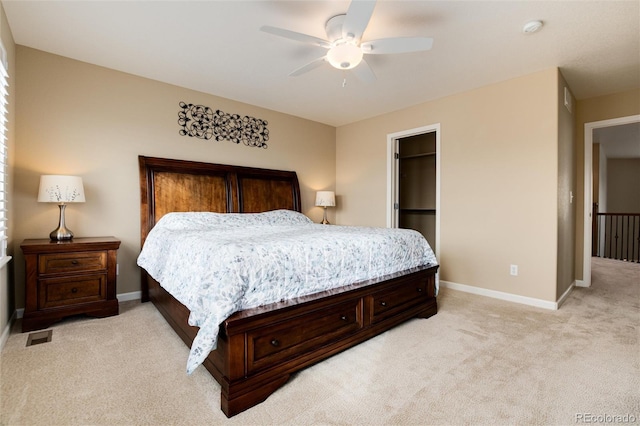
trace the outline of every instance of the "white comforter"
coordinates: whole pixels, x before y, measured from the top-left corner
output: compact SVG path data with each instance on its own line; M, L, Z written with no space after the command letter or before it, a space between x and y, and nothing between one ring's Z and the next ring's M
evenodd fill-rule
M189 375L216 347L219 325L233 313L240 310L310 294L423 265L437 265L436 257L424 237L418 232L405 229L317 225L301 213L285 210L254 214L188 213L170 213L162 217L148 235L137 264L143 268L170 293L190 310L189 324L200 328L192 345L187 365Z

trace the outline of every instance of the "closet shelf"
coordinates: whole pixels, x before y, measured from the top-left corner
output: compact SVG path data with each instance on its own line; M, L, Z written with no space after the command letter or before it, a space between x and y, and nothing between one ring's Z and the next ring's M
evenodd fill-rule
M409 155L405 155L399 156L399 160L408 159L421 158L425 157L434 156L436 155L436 152L426 152L424 153L415 154Z
M403 212L418 212L431 213L435 213L436 209L434 208L412 208L400 207L400 209L399 210Z

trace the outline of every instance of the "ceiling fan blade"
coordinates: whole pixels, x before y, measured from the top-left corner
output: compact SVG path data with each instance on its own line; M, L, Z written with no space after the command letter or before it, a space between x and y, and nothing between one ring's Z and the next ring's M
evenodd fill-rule
M343 39L360 41L364 32L366 29L371 17L376 4L376 0L352 0L349 7L343 24L342 31Z
M292 40L314 45L326 48L330 48L331 46L330 42L313 36L284 29L276 27L265 25L260 28L261 31L282 37Z
M327 60L326 56L319 58L293 71L288 76L293 77L298 76L314 69L324 64Z
M433 44L433 39L425 37L398 37L396 38L391 38L375 40L361 43L361 47L364 53L369 54L390 54L416 52L430 50Z
M373 71L366 61L362 60L356 67L351 69L350 71L355 74L357 78L366 83L371 83L375 81L376 77Z

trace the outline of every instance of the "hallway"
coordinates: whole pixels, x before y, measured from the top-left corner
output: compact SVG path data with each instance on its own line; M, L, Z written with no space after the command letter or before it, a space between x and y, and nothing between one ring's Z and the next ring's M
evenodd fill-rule
M611 301L613 306L625 306L629 305L636 310L635 314L640 315L639 308L640 310L640 263L635 263L597 257L592 257L592 285L588 288L582 288L583 290L590 291L606 300Z

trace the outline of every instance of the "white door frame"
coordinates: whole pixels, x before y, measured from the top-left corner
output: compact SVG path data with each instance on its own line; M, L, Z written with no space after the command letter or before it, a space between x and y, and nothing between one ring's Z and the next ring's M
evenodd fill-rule
M593 183L592 179L593 157L592 153L593 145L593 130L600 128L608 127L640 122L640 115L633 115L624 117L594 122L585 123L584 128L584 219L583 276L583 280L575 282L577 286L588 287L591 285L591 255L592 233L592 205Z
M386 227L398 227L398 216L397 211L394 206L398 201L399 188L398 187L398 171L397 166L398 162L395 159L399 139L425 133L436 132L436 229L435 231L436 237L435 251L439 257L440 251L440 216L441 210L440 206L441 158L441 136L440 123L434 124L398 132L387 135L387 220Z

